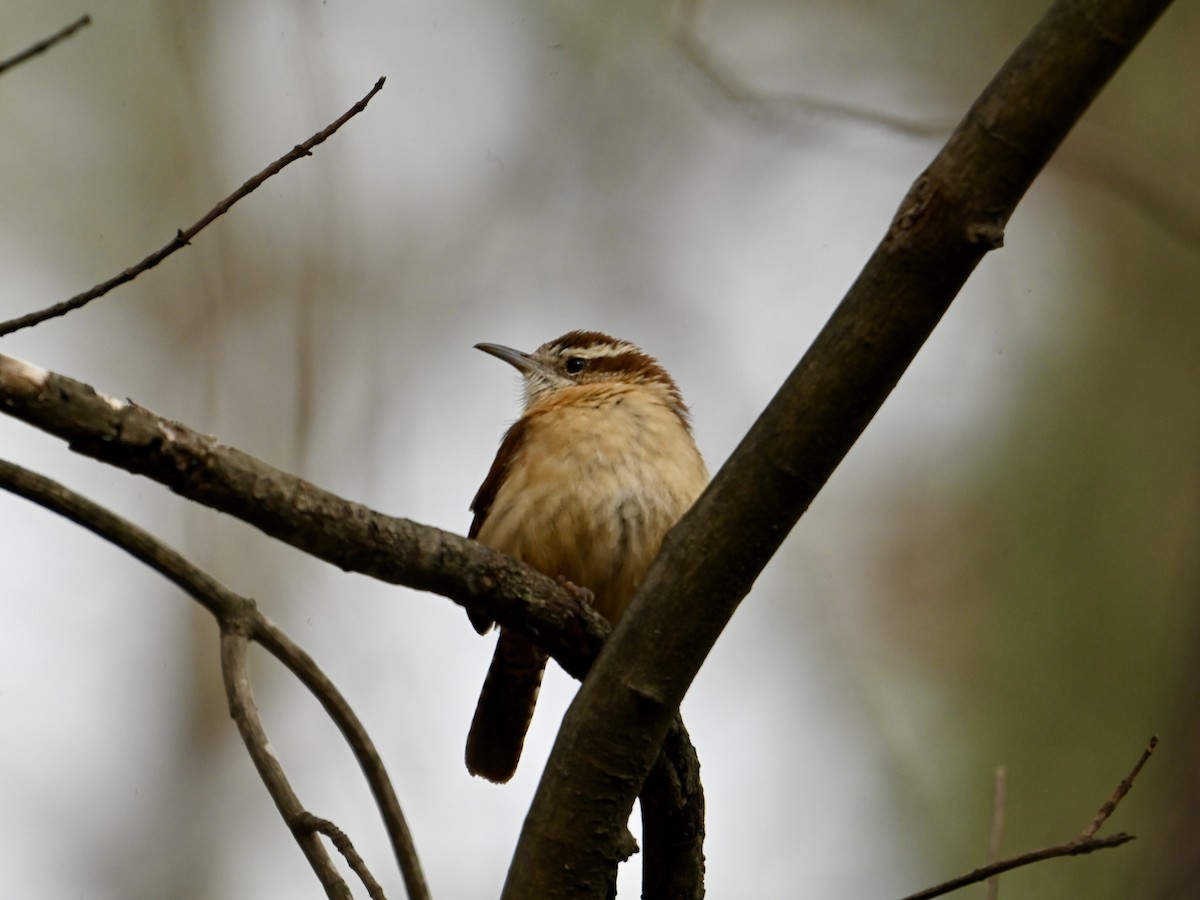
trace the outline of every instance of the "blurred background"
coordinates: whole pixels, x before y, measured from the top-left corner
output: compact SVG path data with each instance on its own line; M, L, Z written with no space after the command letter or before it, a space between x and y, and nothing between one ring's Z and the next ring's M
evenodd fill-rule
M0 350L137 401L359 502L460 533L503 430L519 413L514 373L471 347L485 339L527 349L573 328L603 329L644 346L675 375L693 409L698 442L714 469L722 463L843 295L916 174L1048 2L729 2L700 7L634 2L94 0L11 0L0 15L0 57L7 57L89 11L93 26L1 79L0 319L64 299L140 260L266 164L337 117L385 74L386 89L335 138L258 190L165 264L82 311L0 340ZM760 580L698 677L683 710L701 758L708 803L708 885L712 898L898 898L986 861L994 766L1008 766L1006 855L1069 838L1083 827L1156 731L1164 742L1108 828L1136 832L1138 842L1088 858L1052 861L1002 878L1002 896L1112 898L1195 897L1200 833L1200 409L1199 10L1182 3L1152 32L1044 174L885 407ZM48 898L304 898L322 893L253 770L223 706L214 623L192 601L108 545L27 502L0 494L0 863L6 896ZM262 609L313 654L353 703L385 757L437 898L495 897L573 682L550 672L517 779L502 789L468 777L462 745L491 650L451 602L338 572L150 483L72 455L61 443L0 416L0 455L53 476L154 531ZM404 894L360 772L318 706L263 654L255 653L256 692L274 746L308 808L345 828L393 898ZM637 858L622 869L622 896L638 896Z

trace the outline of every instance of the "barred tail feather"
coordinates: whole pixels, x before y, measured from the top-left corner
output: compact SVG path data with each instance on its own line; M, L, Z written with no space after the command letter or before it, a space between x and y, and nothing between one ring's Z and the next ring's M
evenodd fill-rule
M501 628L499 638L481 693L466 743L466 766L471 773L496 783L503 783L510 780L516 769L533 712L548 657L530 640Z

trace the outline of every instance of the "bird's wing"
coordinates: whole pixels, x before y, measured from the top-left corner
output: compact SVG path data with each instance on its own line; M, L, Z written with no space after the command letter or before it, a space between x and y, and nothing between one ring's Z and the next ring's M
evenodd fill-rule
M488 515L498 492L517 454L528 438L528 420L523 418L513 424L506 432L489 472L477 492L470 506L470 510L475 514L468 533L468 538L475 539Z

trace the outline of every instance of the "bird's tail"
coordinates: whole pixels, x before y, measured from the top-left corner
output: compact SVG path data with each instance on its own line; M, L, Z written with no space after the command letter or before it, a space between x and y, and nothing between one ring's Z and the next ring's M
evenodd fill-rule
M495 783L506 783L515 772L533 712L548 657L534 644L524 637L501 628L499 638L480 696L467 740L465 757L468 771Z

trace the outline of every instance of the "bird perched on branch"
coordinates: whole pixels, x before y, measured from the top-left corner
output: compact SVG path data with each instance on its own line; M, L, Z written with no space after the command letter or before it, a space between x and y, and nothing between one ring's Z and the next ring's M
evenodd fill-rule
M573 331L526 353L495 344L476 344L477 348L515 366L524 380L524 412L504 437L492 467L471 504L474 517L468 536L591 593L596 610L614 624L621 617L669 530L698 497L708 481L708 472L691 434L687 408L673 379L654 359L630 343L597 332ZM529 639L502 628L466 743L467 770L499 784L508 781L515 771L532 714L547 657ZM493 623L474 621L482 634Z

